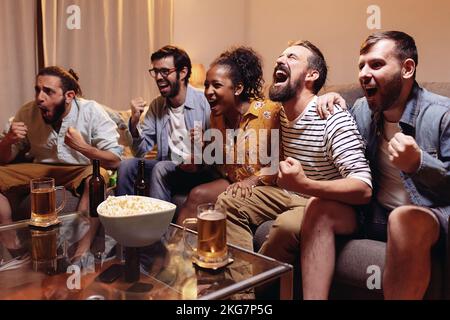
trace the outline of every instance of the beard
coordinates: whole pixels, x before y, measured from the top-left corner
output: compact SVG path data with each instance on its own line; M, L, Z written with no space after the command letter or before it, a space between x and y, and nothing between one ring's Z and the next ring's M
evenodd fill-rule
M168 92L160 92L162 97L169 98L173 98L179 94L180 90L180 81L179 83L180 76L178 70L177 72L177 76L176 81L170 81L166 79L167 82L169 83L170 89Z
M270 87L269 90L269 99L275 102L283 102L287 101L291 99L295 96L302 80L298 79L293 83L292 84L289 80L285 85L281 86L275 86L274 82ZM290 78L287 79L290 80Z
M300 78L295 81L291 84L291 77L290 70L284 65L281 64L276 66L273 73L273 82L269 89L269 97L272 101L277 102L284 102L289 100L296 96L297 90L300 86L301 82ZM277 76L277 71L282 71L284 74ZM280 86L281 85L277 85L276 86L277 82L284 82L284 84Z
M387 89L383 92L379 92L380 96L378 105L375 100L368 100L368 103L371 110L375 112L377 111L380 112L385 111L391 108L398 99L401 94L402 89L403 85L402 82L402 78L400 74L396 74L390 81L386 82L385 87Z
M66 109L65 98L62 98L60 103L59 103L55 106L53 116L52 114L51 118L47 118L42 115L42 117L45 123L48 124L53 124L59 121L64 113Z
M172 98L178 95L180 90L180 84L177 78L177 81L172 83L171 85L171 89L167 95L165 96L168 98Z

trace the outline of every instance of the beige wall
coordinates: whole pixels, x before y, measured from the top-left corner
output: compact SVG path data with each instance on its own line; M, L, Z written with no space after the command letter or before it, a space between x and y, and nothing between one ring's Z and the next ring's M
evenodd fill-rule
M241 44L250 45L262 55L266 79L269 84L275 59L286 46L288 40L307 39L318 45L324 53L330 68L328 84L352 83L356 81L357 73L356 67L360 42L371 32L367 27L367 6L374 4L381 8L381 30L396 29L406 31L415 37L419 50L418 80L450 82L450 0L323 0L319 1L287 0L157 0L165 5L155 9L156 23L148 31L156 33L150 42L156 48L165 43L163 39L169 39L188 50L193 62L201 62L207 67L218 54L230 46ZM140 27L141 32L124 32L122 41L106 41L113 52L112 57L133 55L130 61L142 63L136 71L128 72L132 69L127 64L105 59L103 54L92 54L74 43L70 43L69 50L82 67L73 65L80 73L81 80L87 96L116 108L125 108L132 96L141 95L150 101L157 93L154 82L147 74L149 52L154 49L145 42L135 40L141 37L147 37L144 28ZM0 37L4 45L0 55L0 96L4 97L0 107L0 130L11 115L26 101L33 98L33 85L36 68L34 34L34 7L29 5L30 0L0 0ZM87 10L83 7L83 29L72 33L84 33L88 42L103 46L103 36L93 37L95 30L88 27L91 20L99 23L106 19L103 9ZM110 0L99 4L121 4L127 13L126 17L116 22L128 27L146 19L144 10L130 11L132 7L127 1ZM116 79L115 85L100 86L104 81L86 82L93 71L103 78ZM106 73L98 67L106 63L115 69L115 73ZM65 64L74 63L59 56L52 63ZM115 30L113 22L104 25L107 35ZM162 26L171 25L170 5L173 1L173 28ZM94 7L90 0L76 1ZM103 96L114 97L120 93L122 97L108 100ZM64 45L60 43L54 43L61 49ZM122 84L126 84L132 89L125 89ZM73 3L66 0L57 3ZM100 60L91 62L97 56ZM118 45L122 50L115 50ZM156 32L162 28L164 32Z
M175 44L184 48L190 56L193 63L203 63L206 69L217 55L224 50L233 45L245 43L245 33L246 29L245 16L245 0L174 0L174 32L173 39Z
M356 81L358 52L360 44L365 37L372 32L367 26L367 6L374 4L381 8L381 30L402 30L413 36L416 40L419 51L418 81L439 81L450 82L450 0L444 0L338 0L305 1L301 0L174 0L174 42L183 46L190 52L194 60L202 62L207 66L216 55L233 43L250 45L262 55L266 80L270 82L270 78L275 59L284 48L289 40L300 39L308 39L317 45L323 52L330 68L328 84L349 83Z

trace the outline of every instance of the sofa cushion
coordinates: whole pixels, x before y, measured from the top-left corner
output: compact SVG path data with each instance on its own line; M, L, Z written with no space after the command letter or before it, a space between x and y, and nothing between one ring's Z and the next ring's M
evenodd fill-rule
M383 293L382 289L368 289L367 284L367 280L375 272L367 269L370 266L378 266L382 275L385 264L386 243L374 240L366 239L351 239L348 237L338 237L336 240L336 258L335 273L330 294L330 298L335 299L383 299ZM432 273L429 287L425 295L425 299L442 299L444 287L444 270L443 272L445 254L442 247L436 247L432 253ZM254 236L254 248L257 252L266 239L273 221L267 221L260 225L256 230Z
M378 241L366 239L358 239L350 240L342 238L337 241L336 267L334 279L334 295L340 298L360 298L364 299L375 298L383 299L382 289L368 289L367 283L369 277L375 272L372 270L368 270L368 266L378 266L382 275L385 265L386 243ZM445 253L442 247L435 247L432 252L432 269L430 283L424 299L442 299L443 295L443 283L444 275L443 270Z
M368 239L350 240L341 237L336 244L337 249L333 291L331 298L337 297L342 299L359 297L362 299L371 299L382 298L382 290L375 288L371 290L367 287L368 278L375 272L373 270L369 270L369 266L378 267L382 275L385 263L385 252L386 244L382 242ZM382 283L380 278L380 285Z
M258 252L264 242L266 241L271 227L274 222L274 220L270 220L263 223L255 229L253 240L254 252Z
M386 243L368 239L364 239L345 241L345 239L340 239L337 243L336 272L335 276L341 283L351 283L362 288L367 288L366 282L369 275L367 272L369 266L379 266L382 271L385 264L385 253Z

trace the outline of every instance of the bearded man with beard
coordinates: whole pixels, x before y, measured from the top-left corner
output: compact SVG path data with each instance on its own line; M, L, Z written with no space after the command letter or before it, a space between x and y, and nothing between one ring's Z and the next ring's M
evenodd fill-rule
M147 107L147 102L140 98L136 98L131 101L131 115L129 127L133 140L132 150L136 158L126 160L121 163L118 173L117 195L134 194L133 186L138 172L138 158L142 158L157 145L157 159L145 159L145 179L150 182L150 197L170 201L173 193L178 192L186 192L197 185L209 182L215 179L219 176L205 168L199 173L195 165L185 164L186 160L191 161L191 135L200 132L209 128L210 108L208 102L201 91L195 89L188 84L192 66L188 54L182 49L175 46L167 45L158 50L151 55L152 68L148 71L155 80L161 95L152 101L142 120L141 115Z
M17 112L9 129L0 142L0 181L0 223L12 223L12 212L9 199L19 199L29 192L29 184L31 179L43 177L53 177L57 185L63 185L78 196L84 189L77 209L85 212L88 208L88 188L83 189L88 177L92 172L91 159L99 159L102 167L106 169L114 169L118 167L123 149L118 143L117 127L104 110L97 102L81 98L82 93L77 76L73 70L68 71L56 66L50 66L40 70L36 77L35 90L35 101L25 105ZM33 163L10 163L19 161L20 156L26 153ZM106 176L106 170L101 171ZM28 218L15 216L14 218Z
M431 249L444 245L448 228L448 219L450 212L450 99L432 93L420 87L415 79L418 56L415 40L405 32L387 31L370 35L361 46L359 60L359 81L366 96L356 101L350 110L367 145L366 154L374 174L374 196L370 205L362 212L365 224L359 225L362 237L387 242L382 286L385 299L422 299L427 289L431 274ZM335 235L355 233L358 227L356 212L341 215L342 205L336 202L317 201L306 215L302 229L301 246L301 261L304 299L327 299L334 270L335 253L334 240Z
M298 263L297 259L300 237L300 230L305 208L310 197L310 202L318 198L340 201L351 209L353 205L367 204L371 196L371 174L368 163L364 156L364 146L353 119L349 113L336 106L334 114L326 119L320 119L317 113L317 94L325 82L327 73L327 68L324 57L318 48L308 41L300 41L289 46L277 59L269 94L270 100L282 102L282 109L280 113L281 131L281 151L287 159L280 162L277 182L278 186L272 185L262 185L254 187L250 197L244 198L222 193L218 199L218 204L227 210L227 240L231 243L253 251L253 229L267 220L276 219L260 252L281 261L293 264Z

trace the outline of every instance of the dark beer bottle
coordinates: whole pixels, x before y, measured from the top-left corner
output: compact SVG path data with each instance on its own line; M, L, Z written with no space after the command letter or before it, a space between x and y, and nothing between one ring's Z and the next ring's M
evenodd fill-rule
M91 217L98 217L97 208L98 205L105 200L105 183L104 179L100 174L100 164L99 160L95 159L93 161L93 174L89 183L89 213Z
M138 174L134 184L134 191L135 195L144 196L149 196L150 192L149 185L147 181L146 183L145 176L145 164L144 160L139 160L138 165Z

